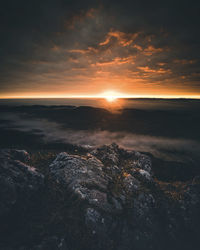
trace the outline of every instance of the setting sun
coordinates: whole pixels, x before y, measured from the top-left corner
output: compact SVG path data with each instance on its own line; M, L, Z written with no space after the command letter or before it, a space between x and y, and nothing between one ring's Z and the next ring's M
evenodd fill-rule
M112 102L118 99L119 98L119 94L113 91L109 91L102 94L103 99L104 97L108 102Z
M117 98L113 96L110 96L106 97L106 100L110 102L112 102L117 99Z
M112 102L116 100L118 98L115 96L109 95L111 96L106 96L105 98L108 102Z

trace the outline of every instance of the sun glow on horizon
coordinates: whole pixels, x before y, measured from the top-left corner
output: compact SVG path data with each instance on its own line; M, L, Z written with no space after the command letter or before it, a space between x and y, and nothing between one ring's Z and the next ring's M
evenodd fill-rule
M117 92L112 91L108 91L102 94L103 99L104 97L108 102L112 102L115 101L119 98L119 94L115 93Z
M10 94L4 95L0 94L0 99L41 99L60 98L67 99L65 98L78 99L92 98L93 99L98 98L96 99L101 98L106 100L109 102L113 102L118 99L135 98L149 98L158 99L162 98L167 99L181 99L179 98L188 99L186 98L193 99L200 99L200 95L194 94L166 94L159 94L161 95L155 94L156 95L148 94L126 94L118 92L111 90L109 90L102 93L96 94L60 94L54 95L49 93L43 94L39 93L29 94L23 94L19 95L15 94Z
M116 98L118 97L112 96L108 96L104 98L106 99L106 100L110 102L112 102L118 99Z

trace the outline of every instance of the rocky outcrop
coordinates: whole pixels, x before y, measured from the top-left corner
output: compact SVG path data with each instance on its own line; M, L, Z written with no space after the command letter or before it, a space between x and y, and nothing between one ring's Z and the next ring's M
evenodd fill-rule
M36 171L36 169L27 165L25 163L30 157L26 151L22 150L0 150L0 201L1 199L0 208L0 216L4 216L10 212L11 209L19 203L23 202L25 206L26 201L30 200L32 195L40 189L44 183L44 176Z
M36 237L28 247L17 247L13 249L27 249L34 250L38 249L87 250L97 249L129 250L170 250L182 250L191 249L191 244L193 250L199 249L199 239L198 235L200 228L200 179L196 177L184 182L165 182L160 180L154 174L151 157L145 154L120 148L115 144L104 146L94 149L88 149L88 153L75 154L64 152L59 153L46 169L45 180L46 185L42 185L45 177L25 163L30 157L26 151L8 150L1 151L1 176L0 181L2 197L1 214L11 214L15 209L31 203L34 194L41 190L43 194L35 203L42 216L37 216ZM41 236L38 227L42 232Z
M90 206L99 210L113 214L121 212L131 198L143 188L149 185L153 182L153 178L151 168L151 162L149 157L139 153L129 152L119 148L115 143L110 146L104 146L93 151L84 156L72 155L65 152L59 154L50 166L50 176L58 183L69 189L71 193L78 197L80 201L85 201Z
M59 154L55 160L50 166L50 174L54 181L60 184L71 193L78 198L82 211L81 215L84 219L85 233L90 239L90 245L89 249L117 249L121 250L128 249L173 249L173 245L178 249L184 247L183 241L184 236L189 232L188 227L191 222L193 217L198 218L199 194L199 184L191 184L185 186L180 195L183 198L172 197L169 191L160 187L161 184L156 182L152 172L151 160L149 156L133 151L127 151L118 147L115 143L109 146L104 146L96 149L83 156L73 155L66 153ZM195 206L195 215L190 210Z

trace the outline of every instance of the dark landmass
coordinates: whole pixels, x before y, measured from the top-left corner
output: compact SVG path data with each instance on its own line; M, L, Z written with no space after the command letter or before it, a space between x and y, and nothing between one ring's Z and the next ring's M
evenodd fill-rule
M199 249L200 212L200 135L199 131L200 123L200 112L197 104L191 101L196 108L172 109L122 109L115 112L111 112L105 109L83 106L44 106L40 105L28 106L0 106L0 238L0 250L6 250L105 250L109 249L118 250L178 250ZM118 146L112 142L118 142L122 147Z
M159 161L152 156L133 151L128 151L120 148L115 144L85 151L75 148L69 152L62 152L50 150L42 151L33 150L28 153L23 150L0 150L0 195L1 199L0 212L0 250L55 250L59 249L66 250L105 249L122 250L155 249L174 250L199 249L200 212L200 169L187 168L183 165L174 165L170 162Z

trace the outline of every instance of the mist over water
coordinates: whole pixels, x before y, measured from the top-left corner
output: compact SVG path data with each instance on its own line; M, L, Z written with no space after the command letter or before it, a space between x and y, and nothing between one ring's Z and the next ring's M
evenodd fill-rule
M23 148L41 145L45 146L53 143L62 144L78 145L87 148L91 148L106 144L116 143L120 146L129 149L150 153L155 156L162 159L193 163L200 162L200 135L199 131L200 121L200 100L180 99L168 100L170 99L119 99L110 103L103 99L21 99L16 100L0 100L0 122L1 146L14 147L19 145Z
M9 112L0 113L1 119L7 122L0 124L0 129L4 129L12 131L20 131L30 133L31 135L40 136L45 143L65 143L83 146L83 147L90 148L106 144L116 143L120 146L125 148L150 153L157 157L168 160L187 161L194 161L199 158L200 146L200 142L195 140L179 138L169 138L161 136L155 136L136 134L124 131L113 132L105 130L85 130L65 128L60 124L58 122L50 121L44 118L31 118L21 114Z

